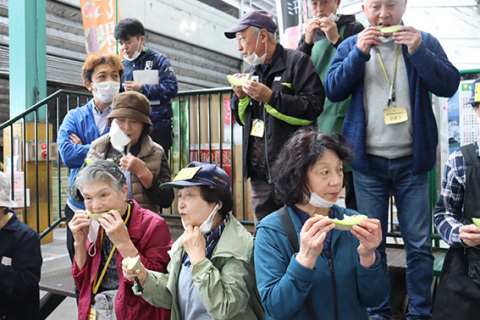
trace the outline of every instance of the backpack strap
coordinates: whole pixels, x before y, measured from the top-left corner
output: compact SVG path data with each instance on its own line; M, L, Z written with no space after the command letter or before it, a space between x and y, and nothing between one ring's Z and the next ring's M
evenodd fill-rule
M292 249L295 254L299 251L299 246L297 234L294 227L293 222L290 216L290 214L286 206L285 206L280 209L277 212L279 216L289 242ZM309 313L312 320L316 320L316 318L310 294L307 297L307 298L305 303Z

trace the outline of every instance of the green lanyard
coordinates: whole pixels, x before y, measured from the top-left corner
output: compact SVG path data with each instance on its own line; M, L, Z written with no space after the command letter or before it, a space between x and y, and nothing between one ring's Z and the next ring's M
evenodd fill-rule
M381 57L380 52L377 46L374 46L375 49L379 59L386 79L388 84L390 87L389 97L388 101L387 106L390 106L391 102L395 102L395 98L396 98L394 86L395 84L397 72L398 60L399 55L400 45L397 45L396 57L394 73L394 78L392 83L390 83L383 61Z

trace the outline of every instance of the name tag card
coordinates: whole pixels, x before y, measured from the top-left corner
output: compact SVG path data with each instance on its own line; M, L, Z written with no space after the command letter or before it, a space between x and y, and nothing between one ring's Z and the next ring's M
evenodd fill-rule
M387 125L396 124L404 122L408 120L407 108L405 107L396 107L392 108L388 108L384 109L385 124Z
M258 119L254 119L252 123L252 127L250 135L262 138L264 134L264 121Z

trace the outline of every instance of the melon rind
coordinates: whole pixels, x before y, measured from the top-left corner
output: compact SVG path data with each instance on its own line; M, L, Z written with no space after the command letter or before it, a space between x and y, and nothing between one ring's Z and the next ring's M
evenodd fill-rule
M472 222L477 226L480 227L480 218L472 218Z
M360 221L368 217L365 215L360 215L350 216L344 215L344 219L340 220L341 219L332 219L332 221L335 225L335 229L343 231L349 231L354 225L358 225Z
M141 261L139 255L136 255L138 256L131 258L132 257L128 257L126 258L127 262L127 269L130 270L135 270L139 269Z
M250 78L250 74L248 74L244 76L239 78L240 77L236 77L233 75L226 75L227 79L231 85L239 87L243 84L245 80L249 80Z
M385 27L380 26L378 27L380 32L381 32L386 35L390 35L394 33L399 31L403 26L401 25L395 25L391 26Z

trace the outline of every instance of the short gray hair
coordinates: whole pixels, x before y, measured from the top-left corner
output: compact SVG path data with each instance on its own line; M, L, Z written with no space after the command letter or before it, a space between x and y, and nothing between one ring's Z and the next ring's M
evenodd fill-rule
M252 28L255 37L258 37L259 34L261 29L257 27L251 26L249 27ZM272 42L276 42L275 34L273 33L268 32L269 41Z
M122 188L127 185L125 176L120 169L114 162L105 160L98 160L89 165L85 166L78 174L75 181L75 187L82 193L84 185L94 184L98 182L104 182L106 183L120 194L121 194Z

